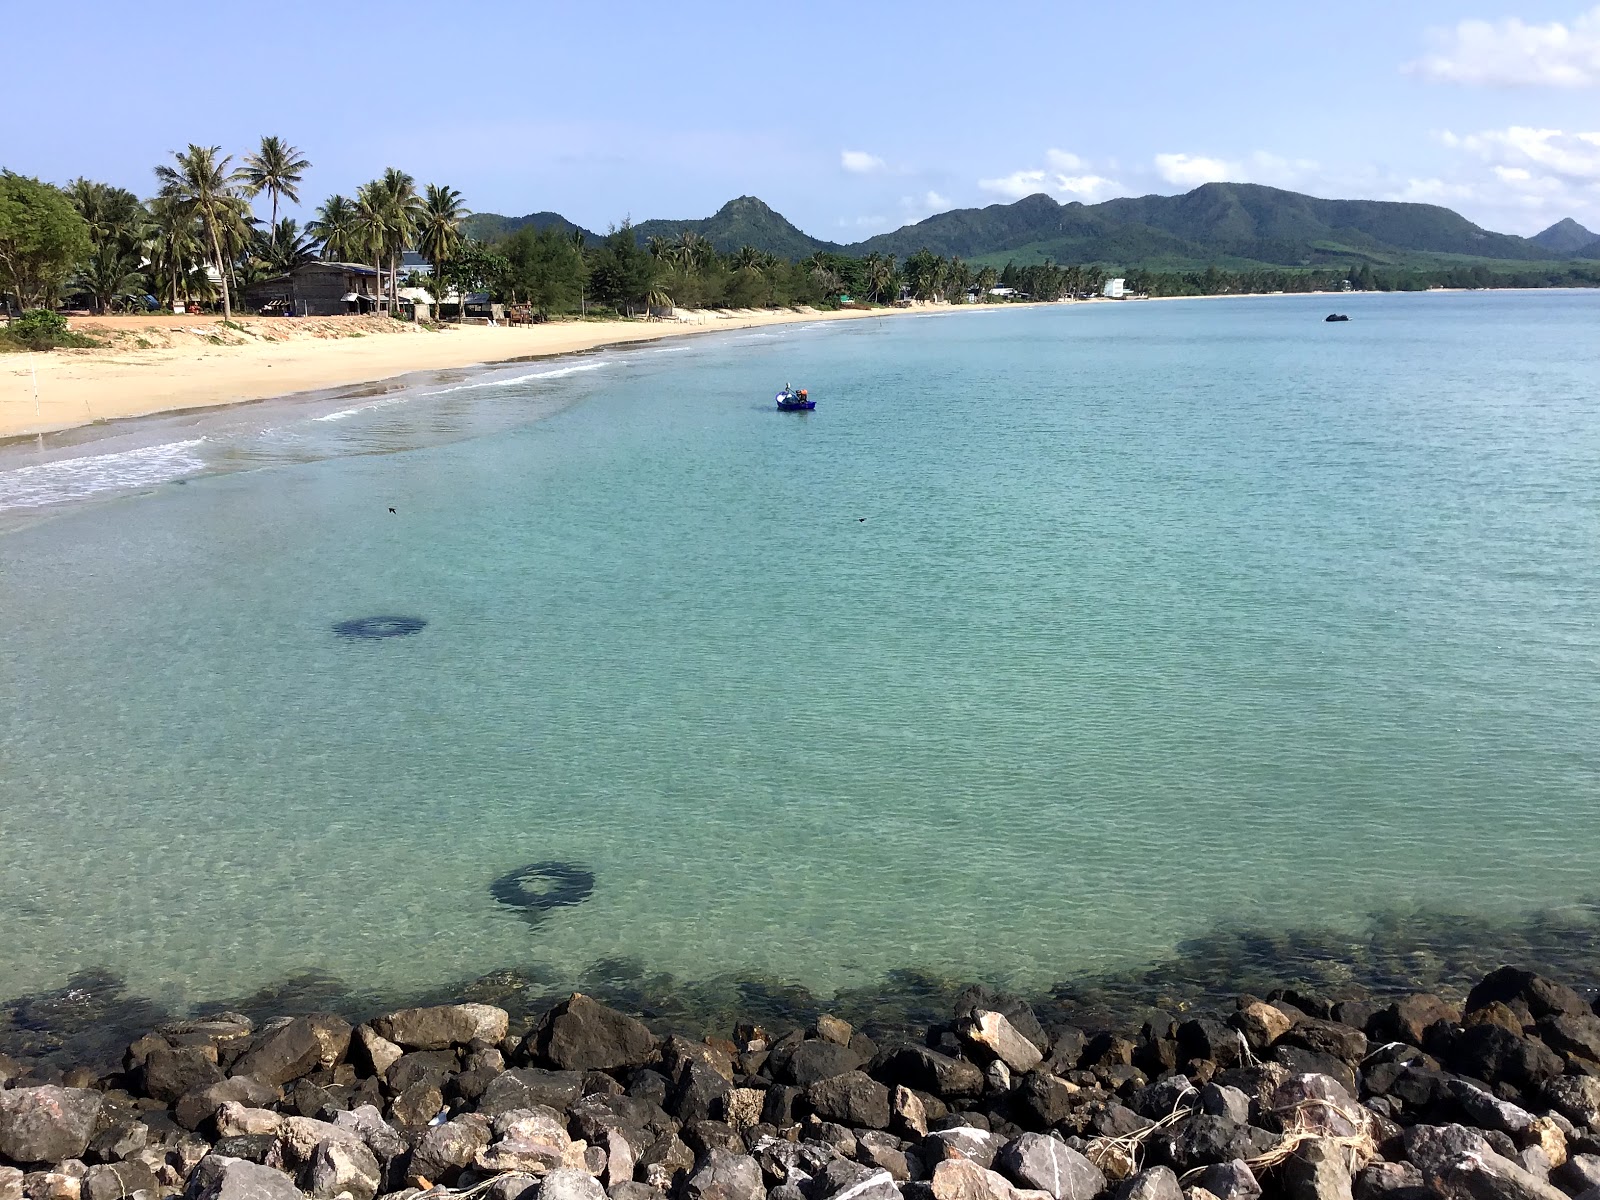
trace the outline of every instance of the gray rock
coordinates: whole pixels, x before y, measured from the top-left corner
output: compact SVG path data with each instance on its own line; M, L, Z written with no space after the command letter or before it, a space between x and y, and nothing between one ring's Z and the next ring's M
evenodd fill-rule
M1565 1194L1526 1171L1521 1165L1496 1152L1487 1140L1477 1132L1458 1125L1416 1126L1405 1132L1407 1158L1421 1168L1431 1188L1448 1200L1563 1200Z
M1254 1200L1262 1194L1261 1186L1247 1164L1241 1160L1235 1160L1227 1163L1210 1165L1200 1170L1191 1177L1193 1189L1203 1190L1219 1200Z
M829 1041L814 1040L803 1042L784 1057L779 1065L779 1080L804 1088L822 1080L856 1070L864 1064L862 1058L850 1048Z
M399 1093L419 1083L427 1083L442 1089L459 1072L460 1064L454 1049L434 1051L412 1051L405 1053L390 1066L384 1077L384 1082L390 1092Z
M577 1135L593 1143L599 1143L603 1130L621 1129L629 1132L636 1145L646 1145L658 1135L673 1126L671 1119L659 1105L636 1096L592 1094L584 1096L566 1110L571 1126ZM647 1138L636 1136L647 1129L652 1135Z
M1532 1128L1535 1119L1533 1115L1520 1107L1498 1098L1464 1080L1450 1079L1446 1085L1449 1093L1474 1125L1481 1128L1498 1130L1513 1135L1525 1133Z
M1016 1188L1003 1176L967 1159L953 1158L939 1163L934 1170L930 1183L930 1189L934 1200L1016 1200Z
M27 1200L81 1200L82 1178L59 1171L36 1171L23 1176L23 1191Z
M382 1173L377 1160L372 1151L361 1141L327 1139L316 1145L306 1176L309 1194L316 1200L333 1200L342 1193L349 1193L353 1200L373 1200L380 1188Z
M1552 1171L1551 1180L1570 1194L1577 1195L1592 1188L1600 1188L1600 1156L1587 1153L1579 1153L1571 1156L1566 1163Z
M390 1101L390 1114L399 1125L406 1128L420 1128L429 1124L444 1107L443 1095L439 1087L431 1081L424 1079L411 1084Z
M1250 1123L1251 1098L1240 1089L1212 1082L1200 1089L1199 1106L1202 1112L1210 1115L1224 1117L1241 1125Z
M194 1200L302 1200L301 1194L290 1177L271 1167L246 1161L212 1156L218 1160L213 1171L208 1172L202 1187L195 1189L193 1180L188 1195Z
M992 1165L1001 1148L1006 1144L1006 1139L989 1131L966 1125L954 1125L931 1132L923 1143L924 1158L933 1163L953 1157L966 1158L987 1169Z
M861 1133L857 1139L857 1159L863 1165L877 1169L887 1170L896 1182L906 1182L913 1176L912 1161L907 1155L904 1143L897 1137L882 1131L870 1130Z
M569 999L547 1013L528 1039L527 1048L541 1060L561 1070L616 1070L647 1065L657 1057L656 1038L641 1021L606 1006L580 993L574 993Z
M355 1029L352 1040L352 1057L365 1073L381 1078L385 1077L392 1066L404 1053L403 1048L381 1036L370 1025L364 1024Z
M581 1097L584 1083L583 1073L530 1068L506 1070L492 1081L479 1099L478 1112L489 1117L517 1109L529 1109L541 1106L564 1111Z
M684 1124L721 1118L725 1112L725 1098L732 1089L729 1083L719 1072L699 1061L690 1061L684 1069L667 1103L667 1107L678 1120Z
M86 1162L106 1164L127 1159L148 1145L150 1137L149 1126L141 1121L117 1121L107 1124L103 1109L99 1130L93 1137L85 1155Z
M684 1191L689 1200L766 1200L766 1192L760 1167L752 1156L713 1148L685 1182Z
M427 1129L418 1139L406 1169L406 1176L409 1181L425 1179L434 1184L452 1184L490 1142L491 1132L489 1122L480 1115L469 1114Z
M91 1166L84 1177L81 1189L82 1200L125 1200L142 1191L153 1196L159 1184L151 1168L143 1162L134 1161Z
M1004 1061L995 1059L984 1068L985 1083L988 1090L995 1093L1002 1093L1009 1092L1013 1085L1013 1078L1011 1070Z
M1363 1129L1366 1118L1359 1105L1342 1083L1331 1076L1313 1073L1293 1075L1279 1083L1272 1091L1268 1102L1263 1105L1265 1121L1275 1129L1308 1129L1326 1136L1339 1137L1355 1136Z
M926 1109L920 1097L914 1091L902 1085L896 1085L891 1097L891 1125L904 1135L919 1138L926 1135L928 1129Z
M694 1166L694 1154L675 1133L668 1132L661 1135L639 1155L638 1166L645 1174L645 1182L656 1180L664 1190Z
M494 1179L483 1194L484 1200L529 1200L537 1200L540 1180L532 1175L513 1173L508 1173L499 1176Z
M240 1134L221 1137L211 1146L212 1154L225 1157L243 1159L253 1162L276 1166L281 1164L282 1159L277 1136L263 1134Z
M0 1166L0 1200L23 1200L23 1183L24 1173L17 1168L6 1166ZM7 1081L4 1077L0 1077L0 1087Z
M868 1167L844 1160L836 1160L826 1164L817 1175L811 1189L814 1200L900 1200L900 1192L888 1171ZM777 1188L768 1200L777 1200Z
M282 1088L249 1075L236 1074L232 1078L186 1093L174 1106L174 1118L181 1127L188 1130L196 1130L214 1117L224 1105L231 1102L252 1109L265 1108L283 1100Z
M822 1119L858 1128L885 1129L890 1124L891 1112L889 1091L884 1085L858 1069L823 1080L806 1089L806 1100L813 1112Z
M234 1065L229 1074L236 1076L252 1075L267 1083L281 1086L320 1068L330 1068L342 1060L348 1049L352 1033L350 1024L334 1014L312 1014L295 1018L264 1030L251 1047Z
M606 1166L602 1178L608 1188L613 1188L634 1178L643 1139L618 1128L605 1129L595 1144L606 1152Z
M102 1093L87 1089L48 1086L0 1090L0 1157L17 1164L54 1163L81 1156L87 1148L104 1100Z
M608 1194L611 1200L662 1200L662 1193L645 1184L629 1181L621 1181L609 1187ZM806 1199L795 1190L798 1200Z
M987 1055L1005 1063L1010 1070L1024 1074L1038 1066L1044 1057L1038 1046L1020 1033L1003 1014L990 1010L978 1010L957 1024L957 1033L970 1044L981 1048Z
M379 1110L373 1105L362 1105L353 1109L335 1114L333 1124L337 1127L358 1136L368 1147L381 1163L401 1156L410 1149L410 1144L402 1134L385 1122Z
M902 1045L884 1050L874 1059L867 1073L891 1086L897 1084L946 1098L981 1096L985 1081L982 1071L974 1064L963 1059L956 1059L920 1045Z
M505 1010L491 1005L469 1003L405 1009L374 1020L370 1025L378 1037L408 1050L440 1050L478 1040L488 1043L497 1043L506 1037L509 1029L509 1016Z
M282 1114L270 1109L248 1107L236 1102L230 1101L221 1105L214 1115L214 1125L217 1136L223 1138L243 1136L270 1135L274 1137L280 1132L286 1117Z
M164 1045L153 1048L145 1058L141 1074L144 1093L153 1098L171 1104L191 1090L200 1089L222 1081L225 1076L218 1065L216 1047L209 1044L174 1048Z
M1427 1188L1423 1172L1410 1162L1395 1163L1378 1160L1369 1164L1356 1175L1353 1185L1354 1200L1426 1200L1433 1195Z
M1171 1169L1165 1166L1157 1166L1141 1171L1122 1183L1116 1190L1116 1200L1183 1200L1183 1193L1177 1177Z
M561 1168L552 1171L545 1176L539 1191L539 1200L606 1200L606 1194L599 1181L585 1171L568 1168Z
M1550 1080L1544 1084L1541 1090L1547 1102L1555 1109L1573 1122L1600 1129L1600 1078L1581 1076L1566 1076Z
M1302 1143L1283 1167L1283 1189L1286 1200L1353 1200L1351 1175L1345 1152L1337 1143L1322 1139Z
M1107 1189L1105 1174L1083 1155L1056 1138L1036 1133L1025 1133L1005 1145L996 1157L996 1167L1014 1182L1028 1188L1047 1192L1057 1200L1089 1200Z
M493 1123L494 1142L477 1155L476 1164L478 1170L491 1174L509 1171L540 1175L563 1166L576 1168L580 1163L573 1160L574 1146L567 1131L565 1116L554 1109L542 1108L516 1110L496 1116Z
M824 1040L847 1046L849 1046L856 1030L847 1022L830 1014L822 1014L816 1021L815 1029L818 1037Z

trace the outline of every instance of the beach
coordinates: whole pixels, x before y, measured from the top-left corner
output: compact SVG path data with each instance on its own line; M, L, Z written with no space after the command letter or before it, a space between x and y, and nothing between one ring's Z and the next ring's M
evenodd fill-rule
M77 318L73 327L108 343L104 348L0 355L0 438L29 436L88 424L367 384L416 372L463 368L486 363L575 353L613 345L777 325L960 310L960 306L922 305L915 308L684 312L674 319L646 321L560 321L528 326L445 325L432 329L379 317L294 318L266 317L242 318L231 331L214 318L138 317Z

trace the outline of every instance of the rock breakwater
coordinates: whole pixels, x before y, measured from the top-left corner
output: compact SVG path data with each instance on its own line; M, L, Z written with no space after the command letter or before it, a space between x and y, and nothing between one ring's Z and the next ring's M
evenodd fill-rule
M257 1021L233 1012L165 1025L134 1040L111 1072L0 1057L0 1200L424 1200L1143 1200L1600 1200L1600 1002L1551 979L1507 966L1482 978L1461 1003L1423 992L1380 1001L1294 991L1243 997L1213 1011L1148 1012L1138 1026L1086 1027L1044 1019L1024 1000L973 987L919 1034L870 1037L833 1013L787 1031L747 1022L704 1038L658 1033L636 1017L578 993L527 1021L494 1004L464 1003L402 1009L357 1025L328 1012Z

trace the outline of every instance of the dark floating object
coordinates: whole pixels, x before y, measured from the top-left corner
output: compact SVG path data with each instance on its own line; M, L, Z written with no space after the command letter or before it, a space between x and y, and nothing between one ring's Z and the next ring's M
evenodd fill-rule
M574 906L588 899L593 892L594 876L592 872L576 864L552 860L527 865L498 878L490 886L490 894L501 904L521 910L521 915L530 922L538 922L546 911L556 908Z
M391 514L396 514L396 510L394 507L390 506L387 511Z
M347 639L374 639L409 636L420 632L427 624L426 619L409 616L381 615L341 621L333 625L333 631L337 636Z
M811 411L815 409L817 403L809 398L807 390L803 388L796 390L786 384L784 389L775 395L775 403L779 411Z
M1343 314L1330 314L1324 318L1325 322L1349 322L1350 316Z

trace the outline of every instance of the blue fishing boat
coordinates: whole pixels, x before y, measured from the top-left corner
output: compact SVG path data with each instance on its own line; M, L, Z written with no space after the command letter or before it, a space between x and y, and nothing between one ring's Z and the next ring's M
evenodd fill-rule
M795 390L786 384L784 389L777 394L775 398L776 405L779 411L810 411L815 409L816 403L808 397L806 389Z

